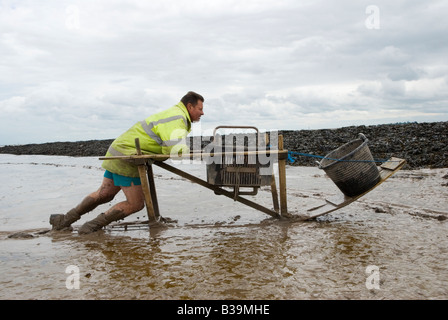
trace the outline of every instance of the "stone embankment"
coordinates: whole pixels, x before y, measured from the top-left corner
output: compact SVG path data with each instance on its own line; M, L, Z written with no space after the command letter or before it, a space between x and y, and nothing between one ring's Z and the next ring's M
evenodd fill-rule
M294 130L280 131L284 138L284 147L288 150L308 154L324 156L333 150L348 142L357 138L359 133L363 133L368 138L370 151L375 159L386 159L392 156L407 159L406 169L433 168L448 168L448 122L432 122L430 123L411 123L368 126L353 126L334 129L304 130ZM103 156L106 152L113 139L107 140L96 140L72 142L59 142L10 146L0 147L0 153L22 155L28 154L51 155L80 156ZM304 156L295 156L296 160L292 165L307 166L315 166L318 159ZM206 145L209 137L202 139L202 148Z

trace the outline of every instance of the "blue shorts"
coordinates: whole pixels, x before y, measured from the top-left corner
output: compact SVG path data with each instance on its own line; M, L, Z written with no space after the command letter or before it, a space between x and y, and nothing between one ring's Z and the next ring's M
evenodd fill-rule
M114 185L117 186L130 187L132 182L135 185L141 185L141 181L140 178L134 177L130 177L124 176L110 172L111 171L106 170L103 177L111 179L114 181Z

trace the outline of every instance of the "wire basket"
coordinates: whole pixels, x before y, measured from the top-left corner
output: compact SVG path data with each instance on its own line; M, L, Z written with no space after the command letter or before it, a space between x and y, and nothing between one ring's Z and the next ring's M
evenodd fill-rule
M326 173L344 194L351 197L359 195L367 191L376 185L380 180L380 174L367 144L368 140L361 132L358 139L349 142L327 154L323 160L319 164L319 168L324 170Z

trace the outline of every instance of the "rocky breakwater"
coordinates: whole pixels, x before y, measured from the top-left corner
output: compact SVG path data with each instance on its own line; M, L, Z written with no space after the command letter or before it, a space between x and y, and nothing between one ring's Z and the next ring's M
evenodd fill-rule
M448 168L448 122L434 122L430 123L411 123L368 126L353 126L334 129L304 130L286 130L278 132L284 136L284 147L288 150L303 153L324 156L333 150L348 142L357 138L359 133L363 133L368 138L370 151L375 159L387 159L393 156L406 159L406 169L433 168ZM113 139L108 140L96 140L72 142L60 142L7 146L0 147L0 153L21 155L28 154L78 156L104 156ZM296 161L290 165L302 166L316 166L316 158L304 156L296 156ZM201 139L203 148L208 142L211 137L205 137ZM191 146L198 145L190 142Z
M330 152L344 144L357 138L359 133L363 133L369 141L368 144L370 151L375 159L387 159L393 156L396 157L406 159L407 163L405 168L409 169L430 168L448 168L448 122L434 122L432 123L416 123L394 124L367 126L353 126L334 129L307 130L293 131L282 131L284 139L285 148L292 151L322 156L326 155ZM301 156L297 156L293 165L307 166L311 165L316 166L316 158Z
M104 156L108 148L113 141L113 139L106 140L94 140L71 142L54 142L38 144L12 145L7 145L0 148L0 153L6 154L25 155L55 155L79 157L98 156Z

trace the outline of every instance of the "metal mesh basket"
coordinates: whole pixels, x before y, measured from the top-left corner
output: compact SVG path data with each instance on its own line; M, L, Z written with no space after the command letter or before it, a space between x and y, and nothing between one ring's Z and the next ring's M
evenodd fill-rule
M319 168L323 169L326 173L344 194L351 197L359 195L367 191L377 184L380 180L380 176L379 171L375 163L367 144L368 140L363 134L359 134L359 138L343 145L329 153L319 164Z
M223 187L233 187L235 194L246 195L256 195L261 186L271 185L273 168L271 162L263 163L258 155L252 155L236 154L248 151L258 151L261 144L258 129L255 127L243 126L219 126L215 128L213 141L208 147L211 152L222 153L222 155L211 157L206 159L207 177L207 182L213 185ZM222 136L217 134L216 131L221 128L240 129L247 129L254 130L257 134L240 134L240 140L234 139L235 135ZM240 188L252 188L252 191L241 191ZM250 146L250 142L245 140L245 138L251 139L254 145ZM237 145L242 142L247 142L248 145Z

